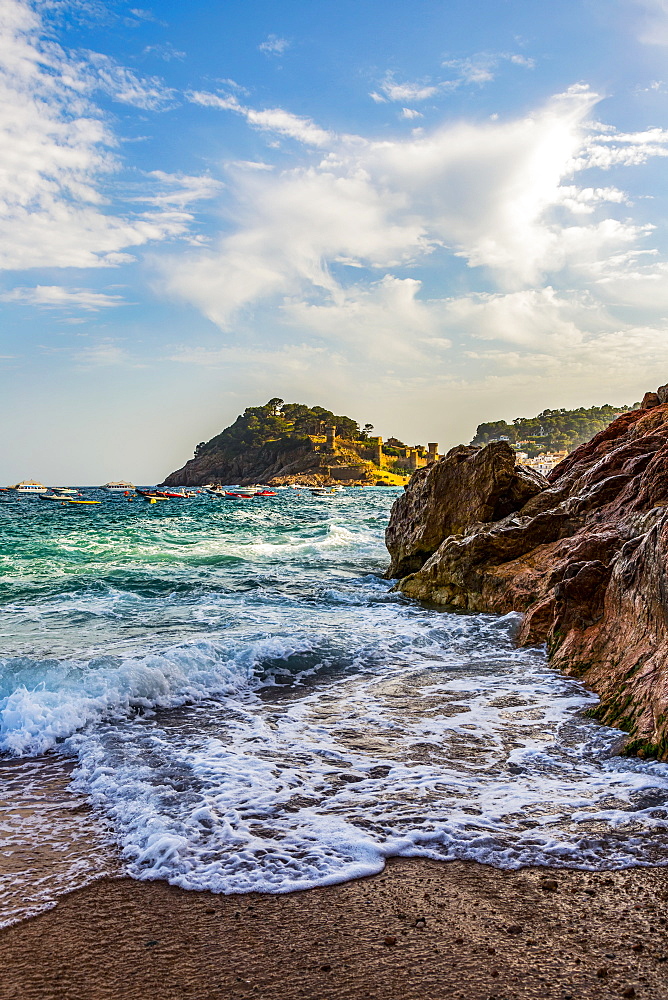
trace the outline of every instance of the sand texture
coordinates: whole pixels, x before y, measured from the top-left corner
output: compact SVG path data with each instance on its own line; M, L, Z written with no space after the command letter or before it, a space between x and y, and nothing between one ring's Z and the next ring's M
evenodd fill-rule
M440 863L421 860L396 860L379 876L331 887L284 895L224 896L183 891L166 884L107 879L63 898L55 909L0 933L0 995L3 1000L169 1000L186 997L285 1000L296 998L372 998L376 1000L510 1000L516 998L572 1000L634 996L648 1000L668 1000L668 868L592 873L539 869L505 872L472 863Z

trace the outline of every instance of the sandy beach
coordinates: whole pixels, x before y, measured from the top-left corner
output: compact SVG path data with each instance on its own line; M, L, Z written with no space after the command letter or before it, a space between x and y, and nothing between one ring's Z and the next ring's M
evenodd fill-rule
M67 1000L207 998L371 998L375 1000L509 1000L513 998L568 1000L634 996L648 1000L668 1000L668 870L658 868L594 873L534 868L508 872L472 863L446 863L403 859L389 862L383 874L337 886L284 895L218 895L188 892L164 884L108 879L64 897L54 909L0 933L0 962L3 1000Z

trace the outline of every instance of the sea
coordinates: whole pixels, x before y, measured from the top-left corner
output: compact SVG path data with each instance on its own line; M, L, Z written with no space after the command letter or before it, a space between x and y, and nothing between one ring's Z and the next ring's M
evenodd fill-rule
M382 540L397 490L382 488L347 489L326 498L291 489L243 501L204 495L158 503L92 491L100 506L62 505L12 493L0 493L0 924L13 923L56 904L60 896L108 875L165 881L192 891L284 893L378 873L389 857L468 859L507 870L531 865L604 869L668 863L668 765L619 755L623 735L587 717L597 698L576 681L550 668L543 648L517 648L518 617L463 613L407 600L383 576L389 559Z

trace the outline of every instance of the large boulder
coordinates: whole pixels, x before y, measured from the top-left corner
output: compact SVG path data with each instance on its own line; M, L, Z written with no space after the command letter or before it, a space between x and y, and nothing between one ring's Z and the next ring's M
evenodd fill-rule
M548 486L548 481L532 470L516 465L516 452L505 442L495 442L484 448L463 445L453 448L441 459L414 473L404 495L395 503L386 535L386 544L392 559L388 574L389 578L402 577L419 569L449 535L462 535L475 524L493 522L520 508L530 499Z
M599 718L629 730L641 752L668 756L668 509L668 390L662 386L649 407L624 413L607 428L567 457L543 482L529 486L521 469L511 470L506 449L497 443L481 450L455 449L438 464L416 473L392 512L387 534L392 563L389 571L400 578L398 588L408 596L469 610L524 613L520 642L546 642L552 662L587 683L602 696Z

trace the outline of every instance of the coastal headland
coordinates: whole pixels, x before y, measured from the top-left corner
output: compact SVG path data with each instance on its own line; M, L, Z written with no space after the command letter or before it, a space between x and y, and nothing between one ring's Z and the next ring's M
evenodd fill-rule
M608 1000L613 997L663 1000L668 994L668 944L666 932L667 869L593 872L531 868L505 872L473 863L404 859L390 860L381 874L340 885L284 895L225 896L188 892L166 884L107 879L63 898L55 909L1 933L2 1000L158 1000L230 998L237 1000L298 1000L330 997L339 1000L510 1000Z
M463 445L453 449L440 461L415 472L405 493L394 505L386 538L392 561L387 577L399 577L398 588L408 596L475 612L522 612L521 644L547 643L551 664L580 679L600 696L602 702L593 712L599 720L629 732L628 753L665 758L668 754L668 569L668 385L646 394L639 409L625 412L592 439L574 451L546 477L516 464L516 454L506 442L498 441L481 448Z
M405 485L414 470L436 457L436 445L410 447L393 438L384 443L382 437L372 436L373 426L369 423L363 428L352 418L336 414L320 406L311 407L274 398L263 406L246 408L234 423L210 440L199 444L192 459L165 479L163 486L179 485L198 486L211 482L240 484L265 483L272 485L298 484L316 486L340 484L351 485Z

